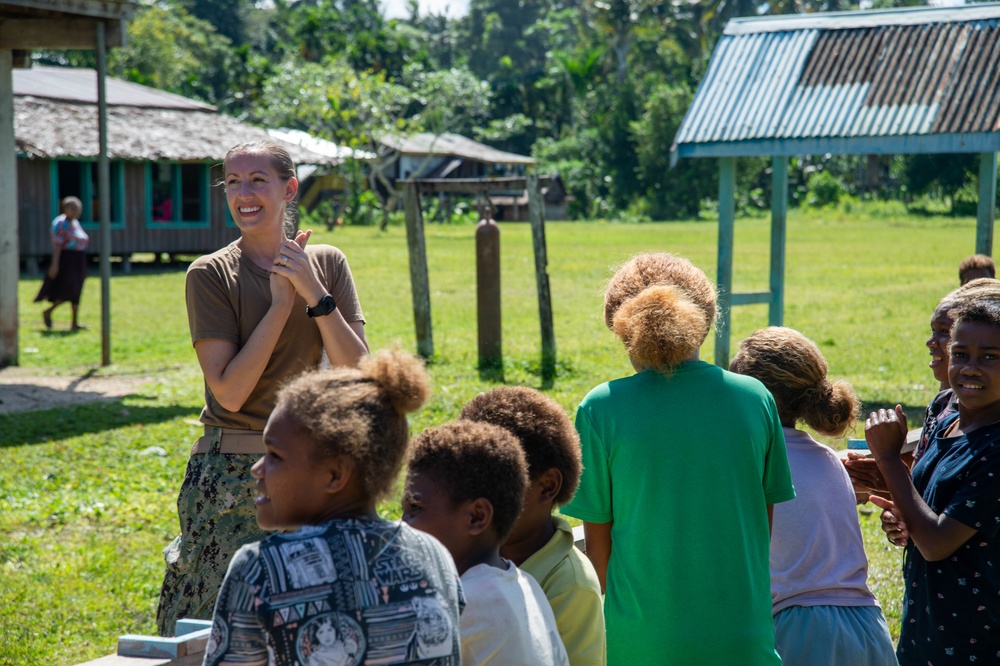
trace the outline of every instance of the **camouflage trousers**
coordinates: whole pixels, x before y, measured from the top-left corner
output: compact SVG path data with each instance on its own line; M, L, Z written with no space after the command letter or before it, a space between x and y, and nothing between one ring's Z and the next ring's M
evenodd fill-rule
M217 594L233 555L242 546L265 538L269 534L259 528L256 521L255 496L255 481L250 474L250 468L260 458L260 454L218 454L218 438L214 439L213 448L210 452L191 455L177 502L181 533L163 550L166 568L157 611L157 625L160 636L173 636L177 619L211 619Z

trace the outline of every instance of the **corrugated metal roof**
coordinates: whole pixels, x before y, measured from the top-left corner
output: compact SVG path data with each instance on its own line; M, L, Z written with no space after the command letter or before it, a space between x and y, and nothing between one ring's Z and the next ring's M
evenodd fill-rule
M61 14L125 19L130 18L139 7L139 3L131 0L3 0L0 4L0 11L6 16L13 16L22 13L30 15L48 15Z
M13 69L13 87L15 95L93 104L97 104L97 75L95 70L90 69L47 67L36 67L29 69ZM105 85L108 104L152 108L200 110L216 110L212 106L181 96L134 83L108 77Z
M270 136L283 142L297 145L313 152L328 156L342 162L349 157L361 160L370 160L375 159L376 155L368 151L353 149L312 135L302 130L286 129L270 129L266 130Z
M793 154L797 152L945 152L996 150L1000 143L1000 2L961 8L898 10L732 20L717 46L707 72L677 134L674 148L681 156L769 154Z
M431 133L419 133L407 137L387 136L382 139L381 143L405 155L430 155L455 156L492 164L520 164L531 165L536 164L536 160L530 157L502 151L460 135L447 133L438 135Z

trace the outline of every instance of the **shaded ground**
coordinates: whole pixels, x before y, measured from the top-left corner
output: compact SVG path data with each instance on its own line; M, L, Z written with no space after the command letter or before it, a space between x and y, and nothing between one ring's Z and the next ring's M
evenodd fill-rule
M88 373L82 376L37 376L26 368L9 367L0 370L0 414L23 412L100 401L112 401L133 393L152 378L145 376L92 376Z

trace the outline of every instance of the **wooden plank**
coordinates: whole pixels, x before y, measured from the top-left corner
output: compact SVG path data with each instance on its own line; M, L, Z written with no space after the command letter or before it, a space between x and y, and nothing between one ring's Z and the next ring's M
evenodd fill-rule
M95 48L96 25L103 24L107 25L107 39L109 47L119 47L125 44L125 22L115 20L103 21L99 19L40 18L36 19L0 19L0 44L9 49L82 49L91 50Z
M111 297L110 292L111 270L110 262L111 244L110 214L111 210L110 185L110 164L108 156L108 108L106 90L107 64L106 52L107 48L105 27L103 23L98 23L94 48L96 53L99 151L98 156L98 197L100 204L100 240L101 312L102 366L111 365Z
M997 192L998 152L988 152L980 155L979 185L977 219L976 253L992 256L995 214L995 205Z
M206 620L184 618L177 620L175 627L175 635L180 636L211 628L213 624L212 620Z
M118 654L110 655L80 664L77 666L199 666L203 663L204 653L202 652L174 659L131 657L116 655Z
M424 358L432 358L434 351L429 284L423 224L419 193L414 183L406 183L403 188L412 299L416 332L418 354Z
M782 156L775 156L772 161L771 244L769 285L771 297L769 307L769 326L783 326L785 262L787 202L788 197L787 158Z
M477 194L498 191L524 191L528 185L528 181L526 177L493 177L489 178L456 178L434 179L403 179L397 180L397 185L404 186L410 184L415 185L421 194L444 193L454 193ZM544 186L551 182L552 176L539 176L539 186Z
M544 222L544 204L540 192L539 177L530 173L527 178L529 217L532 229L532 235L538 296L542 351L541 370L543 382L551 384L555 376L556 350L549 278L547 271L547 249Z
M715 364L728 370L730 347L730 338L733 250L734 240L735 198L735 183L736 161L734 157L724 157L719 160L720 168L719 223L717 265L717 281L719 286L718 305L717 334L715 352Z
M184 618L176 621L176 638L165 638L157 636L135 635L124 635L119 638L118 653L87 662L77 666L196 666L202 663L212 625L211 621Z
M19 270L17 165L13 115L13 85L12 70L13 54L9 48L0 49L0 367L18 363L18 286Z
M150 658L163 658L174 659L204 652L211 633L211 628L205 628L197 631L174 637L166 637L128 634L119 637L117 655L124 656Z

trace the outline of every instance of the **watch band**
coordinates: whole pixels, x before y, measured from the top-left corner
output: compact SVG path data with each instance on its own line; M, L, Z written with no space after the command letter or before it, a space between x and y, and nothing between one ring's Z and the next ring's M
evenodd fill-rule
M316 306L307 306L306 311L307 315L312 318L328 315L336 309L336 304L331 294L325 294Z

